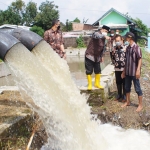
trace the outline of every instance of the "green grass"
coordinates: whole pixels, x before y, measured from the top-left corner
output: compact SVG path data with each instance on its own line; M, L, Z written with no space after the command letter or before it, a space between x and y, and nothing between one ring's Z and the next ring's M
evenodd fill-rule
M142 52L142 55L143 59L148 60L146 61L150 62L150 53L145 50L145 48L141 48Z

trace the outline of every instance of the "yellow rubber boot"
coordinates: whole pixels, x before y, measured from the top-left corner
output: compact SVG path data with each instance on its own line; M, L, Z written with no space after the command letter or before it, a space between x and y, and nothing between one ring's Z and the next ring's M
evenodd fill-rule
M91 90L92 88L92 79L91 75L87 75L88 83L88 88L86 89Z
M99 74L95 74L95 82L94 86L97 88L99 88L103 89L103 86L100 85L100 81L101 75Z

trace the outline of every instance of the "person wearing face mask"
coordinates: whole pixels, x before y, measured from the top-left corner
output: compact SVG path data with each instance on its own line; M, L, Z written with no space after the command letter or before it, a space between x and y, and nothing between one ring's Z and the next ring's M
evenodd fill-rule
M120 31L118 30L116 30L116 35L120 35Z
M129 45L126 50L126 62L124 70L122 73L122 78L125 78L125 83L126 97L127 101L126 102L122 107L125 107L130 105L130 95L132 82L133 80L134 87L136 92L138 96L139 104L137 109L136 110L137 112L141 111L143 107L142 104L142 91L140 86L140 82L139 80L141 72L142 57L142 53L140 47L135 43L134 38L135 40L135 35L131 32L127 32L126 35L126 39L129 43Z
M125 41L124 44L125 47L128 47L129 43L128 41Z
M115 45L114 58L113 56L114 61L114 65L116 81L117 89L118 94L116 100L118 101L122 100L120 101L124 101L126 100L125 85L125 79L122 79L121 75L124 69L125 65L125 49L123 45L123 39L121 35L116 35L115 39L115 43L116 47Z
M62 32L60 30L60 22L57 18L56 20L53 20L52 25L52 26L49 30L45 31L44 35L44 39L48 44L49 42L49 44L56 53L62 58L66 59L66 53L64 49L63 40Z
M108 43L109 50L110 52L110 57L111 59L113 65L114 63L113 57L113 53L115 42L115 35L116 37L115 32L116 31L112 30L110 32L110 39Z
M93 33L93 34L87 48L85 52L85 65L86 73L88 81L88 88L86 89L91 90L92 88L92 79L91 75L92 75L94 69L95 77L95 84L94 84L96 88L103 88L100 84L101 73L100 62L104 61L103 60L103 56L105 43L105 39L109 40L111 38L107 36L108 31L109 33L110 28L107 26L103 25L101 29L98 31Z

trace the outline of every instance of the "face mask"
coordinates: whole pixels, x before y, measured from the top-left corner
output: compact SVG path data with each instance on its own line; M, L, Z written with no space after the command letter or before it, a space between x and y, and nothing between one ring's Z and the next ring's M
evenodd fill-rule
M129 42L127 41L123 44L128 45L129 45Z
M116 46L121 46L122 45L121 42L116 42Z
M111 34L111 36L114 36L114 34Z
M102 32L102 35L107 36L107 33L106 32Z
M60 26L58 26L57 29L58 31L60 28Z
M116 32L116 34L119 34L119 32Z

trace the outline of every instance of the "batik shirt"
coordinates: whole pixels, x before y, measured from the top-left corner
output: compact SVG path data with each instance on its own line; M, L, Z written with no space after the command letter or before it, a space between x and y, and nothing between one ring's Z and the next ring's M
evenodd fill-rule
M63 43L63 39L62 32L58 30L56 31L55 31L52 29L45 31L44 36L44 40L48 43L49 43L53 50L57 53L58 53L61 58L64 56L63 50L62 52L60 45L61 46Z
M123 46L119 47L115 47L115 50L113 58L114 61L115 71L123 71L125 66L126 55L125 52L125 47Z

